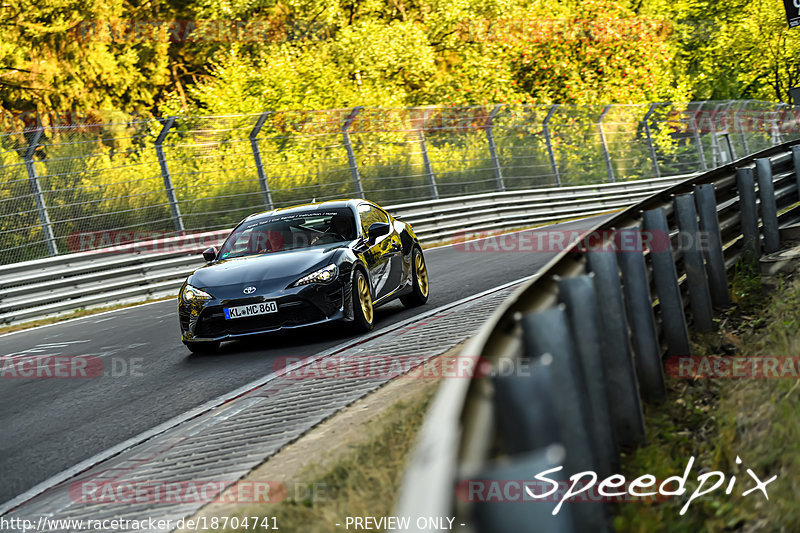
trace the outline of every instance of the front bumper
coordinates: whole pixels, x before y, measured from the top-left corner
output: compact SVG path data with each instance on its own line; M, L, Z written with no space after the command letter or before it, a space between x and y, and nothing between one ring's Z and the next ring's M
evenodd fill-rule
M347 318L345 308L347 287L340 280L325 284L314 284L268 293L229 299L216 299L187 303L179 299L179 318L183 342L218 341L243 337L282 330L299 328ZM274 313L234 319L225 319L224 308L271 301L276 302L278 310Z

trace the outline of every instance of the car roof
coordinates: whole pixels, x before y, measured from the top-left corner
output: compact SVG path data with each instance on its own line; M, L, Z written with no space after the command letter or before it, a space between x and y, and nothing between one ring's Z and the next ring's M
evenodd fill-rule
M323 211L327 209L346 208L353 208L362 203L368 203L378 205L363 199L354 199L345 199L333 200L315 203L311 203L303 204L256 213L245 218L244 221L249 221L278 214L289 214L303 212L309 212L318 210Z

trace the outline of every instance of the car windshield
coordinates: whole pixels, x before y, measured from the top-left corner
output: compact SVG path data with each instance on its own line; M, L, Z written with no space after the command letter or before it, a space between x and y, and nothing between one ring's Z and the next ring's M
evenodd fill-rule
M346 208L321 211L317 210L272 215L244 223L237 227L226 240L220 251L219 259L225 259L277 252L319 245L326 245L350 241L355 238L355 222L353 212Z

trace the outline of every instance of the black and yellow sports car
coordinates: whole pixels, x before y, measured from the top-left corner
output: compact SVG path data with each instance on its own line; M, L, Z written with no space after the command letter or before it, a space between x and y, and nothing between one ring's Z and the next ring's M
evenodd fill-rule
M212 247L202 253L207 264L190 275L180 290L178 309L183 343L193 352L215 350L223 340L286 329L310 326L332 321L350 322L356 331L368 331L374 327L374 308L398 297L407 307L425 304L429 294L429 280L422 248L410 225L394 218L374 203L363 200L351 199L308 204L250 215L232 231L219 250Z

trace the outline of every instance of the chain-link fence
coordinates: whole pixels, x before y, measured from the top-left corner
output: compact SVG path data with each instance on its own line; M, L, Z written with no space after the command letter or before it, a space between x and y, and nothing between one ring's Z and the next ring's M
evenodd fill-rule
M686 174L701 171L800 135L794 113L786 105L752 101L710 101L697 103L593 106L528 106L512 105L391 109L362 108L318 111L287 111L235 116L199 116L40 128L0 135L0 265L82 250L83 239L109 239L137 240L196 231L229 228L252 212L304 202L344 197L363 197L386 205L487 192L594 183Z

